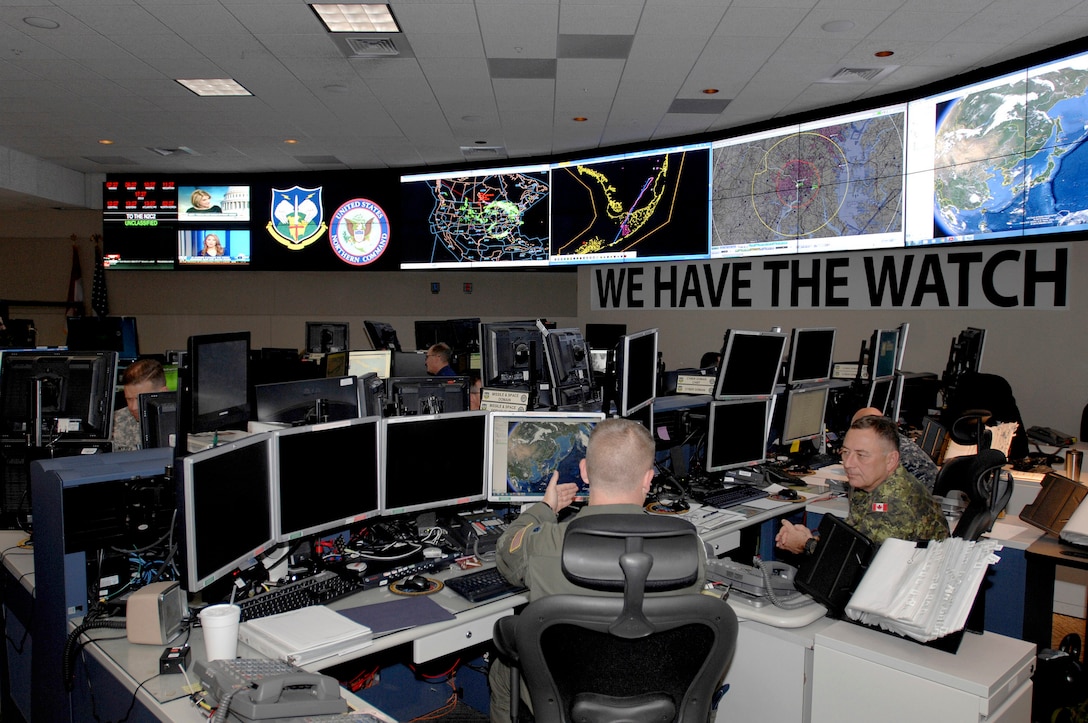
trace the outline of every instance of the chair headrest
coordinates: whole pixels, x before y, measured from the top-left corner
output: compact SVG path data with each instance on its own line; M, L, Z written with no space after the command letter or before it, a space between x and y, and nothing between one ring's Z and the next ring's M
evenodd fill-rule
M951 438L959 444L968 445L978 444L983 447L988 446L992 433L985 426L992 416L991 411L980 409L965 410L953 423L949 431Z
M561 560L563 572L573 583L589 589L614 592L624 590L625 578L619 557L630 552L645 552L654 559L644 587L647 592L674 590L689 586L698 579L700 558L706 553L694 526L681 518L644 514L602 514L575 518L568 526L565 534Z

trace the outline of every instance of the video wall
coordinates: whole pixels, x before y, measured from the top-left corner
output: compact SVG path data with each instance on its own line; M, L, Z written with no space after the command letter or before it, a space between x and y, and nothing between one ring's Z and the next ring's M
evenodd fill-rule
M1088 71L1088 53L1081 53L928 95L887 106L688 144L598 156L494 167L400 174L386 170L241 175L108 176L104 192L104 246L108 268L251 268L265 270L304 270L565 267L580 264L666 261L910 247L933 244L976 243L1088 229Z

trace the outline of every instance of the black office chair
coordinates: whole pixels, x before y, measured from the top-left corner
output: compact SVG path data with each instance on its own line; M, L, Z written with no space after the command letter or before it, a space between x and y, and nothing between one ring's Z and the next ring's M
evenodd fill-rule
M949 432L950 437L959 444L977 444L978 453L946 460L938 473L933 492L934 496L947 497L958 491L966 500L966 504L953 532L953 536L975 541L990 530L1011 497L1013 486L1011 475L1003 469L1008 460L1001 451L988 448L992 433L984 426L991 416L987 410L969 410L954 422Z
M543 723L666 723L670 721L707 721L714 695L735 649L738 625L734 612L722 599L691 593L645 595L679 590L697 581L700 557L706 553L692 525L677 518L647 515L598 515L575 519L567 528L562 554L562 567L568 579L587 590L586 594L557 594L533 601L519 615L502 618L495 624L494 639L500 655L511 667L511 710L516 722L520 697L520 676L524 674L536 721Z

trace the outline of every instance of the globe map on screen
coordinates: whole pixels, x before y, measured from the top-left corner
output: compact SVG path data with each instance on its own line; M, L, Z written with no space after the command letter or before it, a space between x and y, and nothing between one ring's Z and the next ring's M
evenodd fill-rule
M543 494L553 471L559 470L559 483L577 483L584 488L580 480L579 461L585 457L586 445L594 424L584 421L573 422L548 420L510 422L507 447L507 487L511 494Z
M938 108L934 161L935 236L954 236L1015 233L1088 223L1088 154L1081 148L1088 136L1088 68L1064 67L968 93Z

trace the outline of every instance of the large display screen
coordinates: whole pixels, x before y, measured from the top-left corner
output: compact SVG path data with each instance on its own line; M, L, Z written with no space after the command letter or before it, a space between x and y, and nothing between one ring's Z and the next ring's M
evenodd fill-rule
M1056 50L995 69L974 73L975 83L929 85L904 102L786 123L768 122L690 143L604 154L530 159L518 165L402 173L388 169L238 175L108 176L103 191L104 249L108 268L161 268L224 264L261 270L305 270L560 267L591 263L632 263L889 249L932 244L989 242L1088 229L1088 71L1088 53L1078 52L1058 60ZM211 260L198 244L219 232L249 233L248 258L241 235Z

